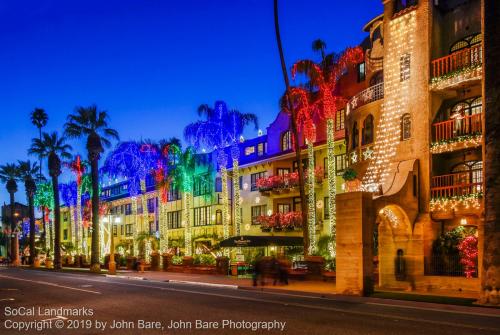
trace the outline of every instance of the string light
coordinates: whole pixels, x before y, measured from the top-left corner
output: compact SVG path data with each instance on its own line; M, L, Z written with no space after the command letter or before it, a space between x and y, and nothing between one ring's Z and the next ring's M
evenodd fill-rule
M240 210L243 198L240 198L239 175L239 148L236 144L231 147L231 151L233 166L233 175L232 173L233 179L232 181L233 185L233 193L234 223L235 235L240 237L241 233L241 210Z
M448 140L432 143L430 147L430 151L435 154L449 152L456 150L461 146L466 148L473 147L482 146L482 138L483 138L481 134L473 134L471 135L464 135Z

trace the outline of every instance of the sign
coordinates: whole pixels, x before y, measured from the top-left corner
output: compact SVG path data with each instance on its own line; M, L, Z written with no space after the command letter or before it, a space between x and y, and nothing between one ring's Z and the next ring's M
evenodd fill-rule
M243 254L237 254L236 257L236 262L244 262L245 260L245 258Z

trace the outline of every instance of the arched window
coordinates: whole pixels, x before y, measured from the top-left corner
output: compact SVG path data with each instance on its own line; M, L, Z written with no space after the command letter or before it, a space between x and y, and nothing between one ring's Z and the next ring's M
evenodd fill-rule
M373 117L370 113L365 119L363 123L362 136L362 144L365 145L372 143L373 143L374 137L374 132Z
M378 71L371 77L370 82L370 86L374 86L375 85L383 82L383 71Z
M216 218L215 223L217 225L221 225L222 223L222 210L218 209L217 211L216 209L215 218Z
M410 7L415 6L418 4L418 0L395 0L394 3L394 13L398 13L400 11Z
M453 167L451 171L454 175L454 184L469 184L471 183L476 184L481 184L483 181L483 173L482 175L483 161L472 160L474 161L468 161L458 164ZM479 191L481 189L481 185L477 185Z
M401 139L402 141L407 140L411 138L411 118L410 114L406 113L408 114L404 114L401 119Z
M482 35L480 33L476 34L470 35L452 44L450 48L450 54L460 50L463 49L470 47L479 43L481 43L482 39Z
M283 151L287 151L292 149L291 132L289 131L287 131L283 133L281 139L281 150Z
M359 132L357 122L354 122L353 126L352 137L352 149L354 149L358 147L359 145Z

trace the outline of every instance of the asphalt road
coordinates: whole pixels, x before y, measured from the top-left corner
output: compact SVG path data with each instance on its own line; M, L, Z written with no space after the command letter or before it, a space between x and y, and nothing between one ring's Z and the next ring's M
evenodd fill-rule
M0 334L98 334L102 333L121 334L261 334L405 334L500 334L500 317L480 315L471 308L471 312L436 310L407 306L398 306L388 303L359 302L355 303L324 298L203 286L122 279L86 274L61 273L3 268L0 272ZM63 317L48 315L51 310L60 308L66 309ZM27 331L19 328L32 327ZM123 327L111 329L112 325Z

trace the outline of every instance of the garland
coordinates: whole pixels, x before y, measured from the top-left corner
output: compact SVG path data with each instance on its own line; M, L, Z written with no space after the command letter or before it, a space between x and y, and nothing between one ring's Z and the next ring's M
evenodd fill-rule
M481 145L482 139L482 134L479 132L474 132L476 133L466 135L462 135L457 137L432 143L430 147L432 153L439 153L453 151L458 143L464 143L465 147L472 146L477 146Z

